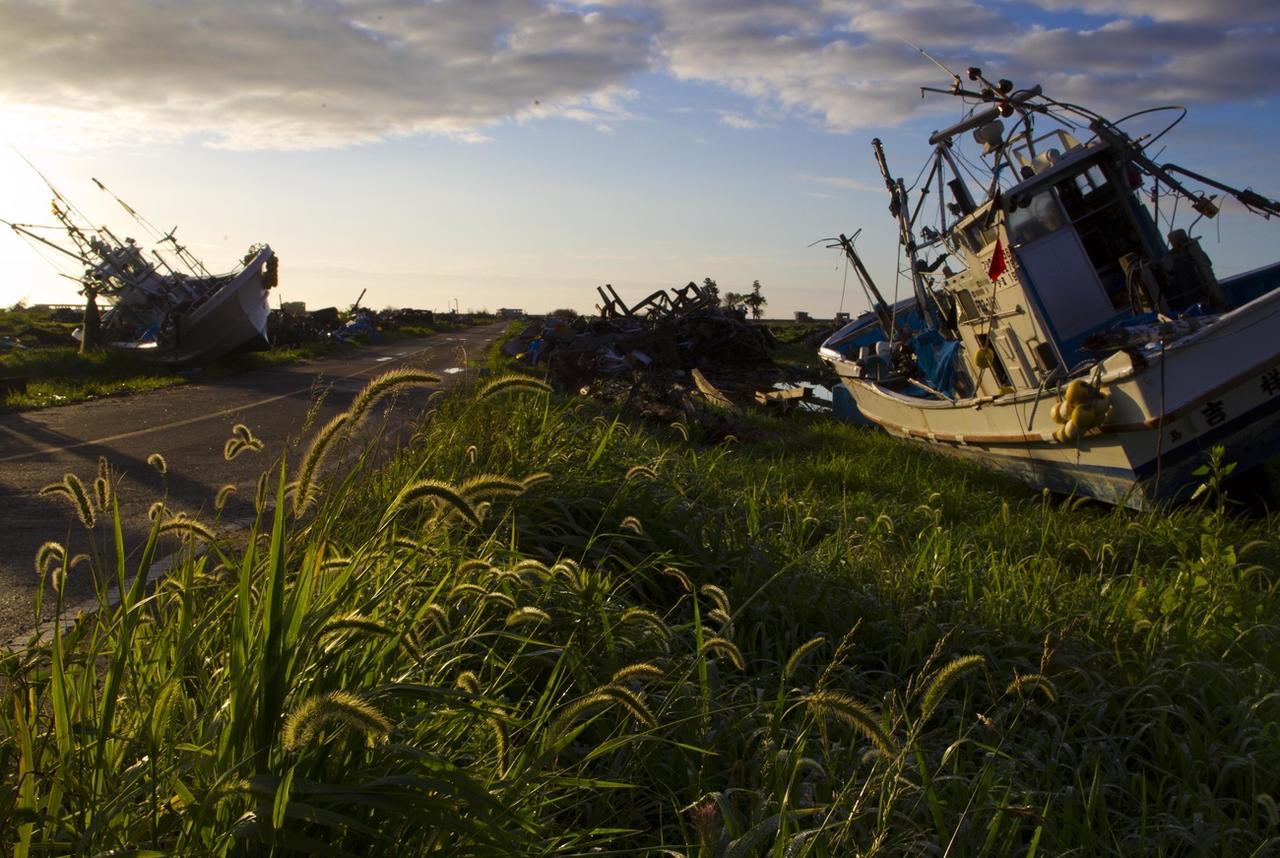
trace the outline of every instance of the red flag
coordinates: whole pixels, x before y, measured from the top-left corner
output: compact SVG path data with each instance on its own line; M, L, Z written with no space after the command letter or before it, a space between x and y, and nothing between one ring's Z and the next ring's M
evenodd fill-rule
M998 238L987 272L990 280L994 282L1006 271L1006 261L1001 239Z

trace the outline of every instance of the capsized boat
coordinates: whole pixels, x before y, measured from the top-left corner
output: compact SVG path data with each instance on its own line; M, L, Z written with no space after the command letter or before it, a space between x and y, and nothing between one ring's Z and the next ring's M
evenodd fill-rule
M38 233L35 225L6 223L23 237L52 248L78 261L84 268L79 280L82 295L104 298L110 307L101 317L100 340L108 347L134 352L156 361L179 364L213 359L255 341L266 342L269 311L268 294L278 283L278 259L267 244L252 245L231 271L214 275L175 237L176 228L163 235L118 196L114 198L142 225L153 231L169 256L156 249L146 250L132 238L119 239L107 226L93 228L70 202L50 185L54 196L52 211L66 240L56 241ZM101 190L111 193L99 180L93 179ZM78 329L73 335L80 340L85 333Z
M1034 485L1138 508L1187 497L1204 477L1195 473L1215 445L1242 472L1280 454L1280 263L1219 280L1198 240L1173 220L1179 199L1196 219L1216 216L1221 199L1201 189L1208 187L1265 217L1280 214L1280 203L1169 163L1157 163L1147 150L1182 117L1154 136L1131 137L1120 125L1088 109L1052 99L1038 86L1017 90L1009 80L990 81L975 67L948 89L922 89L958 97L974 105L965 119L929 137L933 152L914 194L891 172L880 140L872 145L887 188L904 264L912 283L913 319L890 307L866 269L852 241L842 235L831 243L848 257L872 304L874 317L855 320L824 341L818 354L835 369L863 416L893 434L953 455L974 459ZM968 131L980 148L980 167L959 149ZM923 222L927 202L937 220Z

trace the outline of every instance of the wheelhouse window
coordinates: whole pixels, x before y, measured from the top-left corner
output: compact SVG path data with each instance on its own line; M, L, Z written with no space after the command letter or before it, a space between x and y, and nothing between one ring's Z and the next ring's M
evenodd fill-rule
M1011 241L1015 246L1025 244L1050 234L1066 225L1068 221L1058 201L1053 189L1046 189L1029 197L1016 200L1007 215L1006 223Z

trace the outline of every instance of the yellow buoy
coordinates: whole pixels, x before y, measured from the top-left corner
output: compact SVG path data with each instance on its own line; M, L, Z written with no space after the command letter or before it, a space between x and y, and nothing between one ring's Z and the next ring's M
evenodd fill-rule
M1069 421L1075 423L1081 431L1086 431L1097 425L1099 416L1091 404L1086 403L1075 407L1071 411Z
M1066 402L1073 406L1080 405L1085 403L1092 399L1096 392L1093 387L1082 379L1076 379L1069 384L1064 395Z

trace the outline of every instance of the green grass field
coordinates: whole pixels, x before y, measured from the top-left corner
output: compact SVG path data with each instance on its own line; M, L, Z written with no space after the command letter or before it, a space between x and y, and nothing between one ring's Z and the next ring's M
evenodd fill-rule
M2 659L0 837L16 854L531 855L839 856L862 855L1272 855L1280 832L1280 667L1276 515L1235 510L1208 467L1201 503L1144 514L1044 496L983 471L818 417L746 417L737 442L706 446L697 427L630 423L588 400L565 400L509 376L434 402L411 443L388 461L369 458L324 478L323 462L363 455L393 386L427 382L409 375L382 382L299 450L260 449L246 427L228 428L228 454L259 457L264 479L223 490L255 498L260 517L246 532L220 520L214 497L200 517L159 509L147 546L124 545L112 513L110 465L61 484L68 514L97 537L97 556L80 560L49 544L35 561L44 582L40 616L65 615L56 587L65 575L96 576L104 607ZM162 584L148 590L140 576L153 556L173 551L181 558ZM104 603L110 585L125 593L118 606Z

